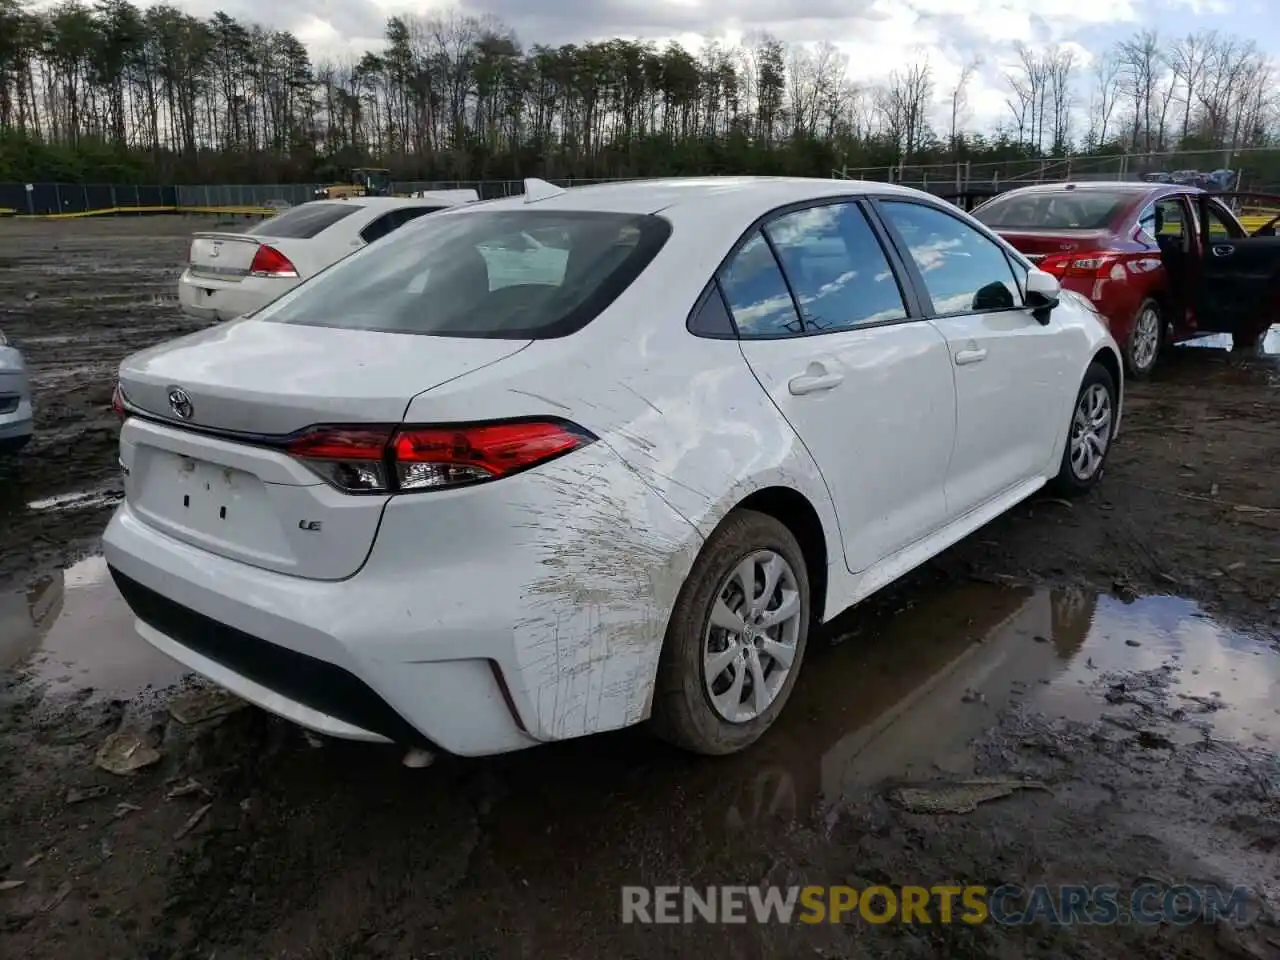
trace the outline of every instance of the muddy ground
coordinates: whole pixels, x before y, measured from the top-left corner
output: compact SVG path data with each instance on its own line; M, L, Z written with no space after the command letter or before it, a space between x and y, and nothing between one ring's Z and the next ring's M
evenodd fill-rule
M717 761L683 757L634 730L487 760L442 759L424 771L401 768L396 751L318 740L250 708L188 727L169 712L194 688L136 637L94 548L118 492L110 395L114 365L131 351L191 329L175 309L173 287L193 224L170 218L52 224L0 223L0 326L27 354L37 389L38 438L21 459L0 465L0 667L11 666L0 689L0 955L16 957L102 958L665 957L713 951L724 957L1042 957L1135 958L1280 957L1280 487L1280 371L1274 357L1235 358L1206 346L1175 349L1155 382L1132 386L1124 426L1099 493L1073 505L1041 498L1025 504L820 634L784 718L753 751ZM623 884L757 885L984 884L1242 885L1250 891L1243 921L1108 925L888 924L624 926L619 919ZM116 731L139 736L159 759L131 775L97 769L95 751ZM1000 779L1010 794L955 813L956 782L974 776ZM904 780L928 787L921 800L896 792Z

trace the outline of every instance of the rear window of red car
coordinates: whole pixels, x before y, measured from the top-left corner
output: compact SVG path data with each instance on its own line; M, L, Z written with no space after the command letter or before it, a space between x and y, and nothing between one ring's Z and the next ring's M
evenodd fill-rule
M1095 230L1107 228L1134 200L1134 194L1101 190L1065 190L1024 194L1013 193L994 198L973 212L973 216L991 229L1034 229L1038 230L1079 229Z

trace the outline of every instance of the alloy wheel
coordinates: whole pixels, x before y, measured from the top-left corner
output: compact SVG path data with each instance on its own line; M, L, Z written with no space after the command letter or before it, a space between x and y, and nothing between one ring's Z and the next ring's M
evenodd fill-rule
M1112 402L1110 393L1104 384L1094 382L1080 396L1072 421L1070 444L1070 460L1072 472L1079 481L1087 481L1093 478L1101 468L1111 438L1112 416Z
M1161 315L1154 307L1148 306L1141 311L1135 323L1131 336L1132 341L1130 353L1133 365L1137 370L1145 371L1154 364L1159 348Z
M796 575L786 558L771 550L758 550L745 557L720 584L705 633L703 647L703 679L708 697L718 716L732 723L745 723L761 715L777 699L794 664L804 609Z

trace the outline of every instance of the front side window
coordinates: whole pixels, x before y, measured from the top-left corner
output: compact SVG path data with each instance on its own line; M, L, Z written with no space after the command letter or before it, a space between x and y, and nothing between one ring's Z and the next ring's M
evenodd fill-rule
M931 206L903 201L880 201L880 208L885 218L903 239L922 277L936 316L976 312L1015 309L1021 304L1021 299L1009 261L1003 249L990 239L959 219Z
M854 203L821 205L785 214L766 225L765 231L773 244L799 305L806 332L845 330L864 325L904 319L907 313L899 285L886 257L862 210Z
M507 209L446 213L432 219L431 229L396 230L378 243L363 248L263 308L255 317L267 322L446 336L518 339L558 337L570 334L595 318L640 275L662 248L671 232L670 222L656 216L600 212Z

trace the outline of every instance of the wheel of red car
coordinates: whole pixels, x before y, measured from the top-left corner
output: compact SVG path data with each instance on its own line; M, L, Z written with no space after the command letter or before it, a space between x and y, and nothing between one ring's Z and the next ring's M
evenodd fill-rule
M1155 366L1163 344L1163 320L1159 305L1153 300L1145 300L1139 309L1135 317L1125 349L1125 358L1128 374L1135 379L1144 379L1150 375Z

